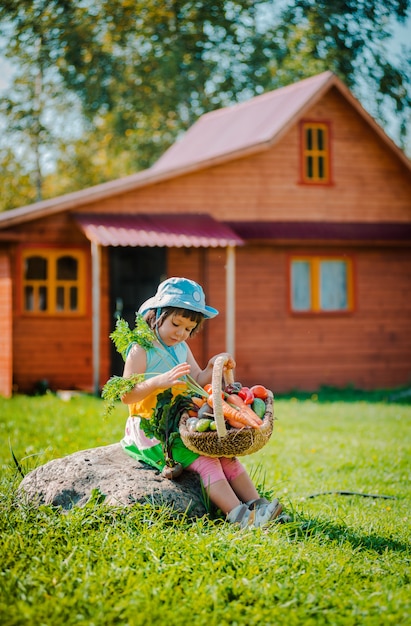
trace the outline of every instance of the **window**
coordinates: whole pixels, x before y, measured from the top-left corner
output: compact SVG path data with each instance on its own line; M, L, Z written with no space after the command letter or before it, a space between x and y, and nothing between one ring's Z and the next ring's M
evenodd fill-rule
M313 123L304 122L302 125L302 179L304 183L326 184L330 182L330 162L329 131L327 123Z
M22 309L24 313L74 315L84 313L85 292L85 257L84 252L77 250L33 249L24 249L22 255Z
M326 257L308 256L306 257L295 257L291 259L290 276L290 294L291 310L298 313L309 312L334 312L351 311L353 307L353 289L352 260L333 257Z

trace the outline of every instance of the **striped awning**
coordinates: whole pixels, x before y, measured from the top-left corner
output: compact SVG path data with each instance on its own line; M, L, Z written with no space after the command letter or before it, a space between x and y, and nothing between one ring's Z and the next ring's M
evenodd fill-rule
M219 222L207 214L101 214L94 213L82 214L78 213L73 216L88 239L93 242L103 246L146 247L222 247L242 245L245 241L227 225Z

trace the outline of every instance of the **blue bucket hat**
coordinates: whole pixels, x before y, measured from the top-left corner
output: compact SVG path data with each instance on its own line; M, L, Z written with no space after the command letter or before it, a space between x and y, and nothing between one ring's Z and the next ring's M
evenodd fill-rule
M206 305L204 292L201 286L194 281L186 278L176 277L171 277L162 282L158 287L156 294L143 303L139 309L139 313L144 315L148 310L167 307L173 307L180 308L201 313L205 318L209 319L218 315L218 310Z

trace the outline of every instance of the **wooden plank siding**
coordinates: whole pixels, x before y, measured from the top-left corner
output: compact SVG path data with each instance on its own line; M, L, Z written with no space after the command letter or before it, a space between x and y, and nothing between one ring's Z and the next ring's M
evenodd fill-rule
M254 156L235 160L153 185L147 186L116 198L109 198L99 203L94 210L103 212L196 213L207 212L217 219L256 220L371 221L401 222L410 220L411 182L403 164L389 153L381 141L356 111L348 106L340 94L332 90L322 102L311 108L305 118L329 121L331 125L333 186L299 184L300 158L299 133L298 126L293 127L275 146Z
M44 316L22 314L20 301L21 273L19 266L20 245L14 254L13 273L18 277L13 286L13 372L13 387L16 392L31 393L40 381L47 380L52 389L81 389L89 392L93 391L91 294L91 267L90 244L72 221L69 215L63 214L30 223L25 229L25 244L45 246L81 246L87 253L86 293L87 297L85 316L76 317ZM100 380L102 386L110 375L109 310L109 297L107 251L103 249L102 254L101 283L101 307Z
M10 262L7 251L0 250L0 395L6 397L10 397L12 389L12 364L13 360L12 343L12 282Z
M392 387L411 383L411 249L407 242L395 246L389 242L382 243L300 242L250 241L236 249L236 377L245 384L263 383L277 392L318 389L320 385L346 386L351 384L365 389ZM206 213L221 221L240 220L304 222L411 222L411 178L406 166L336 88L332 88L315 104L304 112L303 119L328 123L331 134L332 185L309 185L300 183L300 128L297 122L276 143L257 153L138 187L131 191L82 204L75 211L103 213ZM0 355L0 391L7 388L12 353L15 391L30 392L38 381L47 378L52 388L80 388L90 392L93 387L90 243L76 224L69 210L45 218L32 220L13 227L13 233L25 240L13 246L9 269L4 254L0 255L0 307L11 310L10 276L15 276L13 287L13 344L6 339L12 332L6 315L0 318L1 341L6 351ZM88 260L87 314L79 319L21 315L19 308L20 271L18 264L19 252L23 244L63 246L84 246ZM352 313L297 315L289 311L288 280L290 254L307 253L349 254L354 260L355 305ZM201 366L205 366L209 357L226 349L226 249L169 248L167 252L167 275L186 275L202 284L209 304L220 311L220 315L205 323L203 331L189 343ZM109 250L102 248L101 285L100 381L102 386L110 376L110 333L113 323L109 300Z
M290 252L300 252L300 249L277 248L268 246L260 246L251 252L242 249L237 251L237 310L241 310L237 323L237 344L238 377L248 382L260 382L280 391L288 391L293 388L307 390L318 388L319 384L338 386L355 385L366 389L392 387L411 380L411 335L410 331L411 309L411 250L393 249L383 252L362 248L354 250L356 271L355 279L358 296L354 312L337 314L290 314L288 310L287 261Z

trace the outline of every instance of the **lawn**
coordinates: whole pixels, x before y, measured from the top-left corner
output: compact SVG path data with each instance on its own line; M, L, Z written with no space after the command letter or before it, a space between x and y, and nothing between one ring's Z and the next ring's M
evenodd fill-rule
M169 509L140 504L125 510L106 507L94 501L65 515L50 507L33 508L16 503L15 492L21 478L13 461L11 449L25 472L54 458L83 449L113 443L121 439L126 413L121 405L105 420L102 400L85 395L65 401L51 394L39 397L17 396L10 400L0 399L0 461L2 466L0 512L0 622L3 626L30 624L35 626L65 624L148 626L157 623L174 625L328 625L332 626L405 625L411 623L410 547L411 527L411 406L408 398L395 401L388 394L354 394L343 396L331 394L275 399L276 422L272 439L260 452L242 459L262 490L278 496L294 518L291 524L241 531L221 520L202 519L191 521Z

